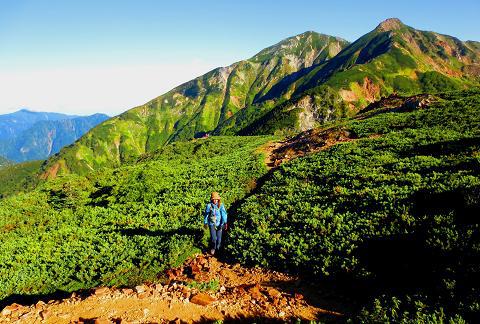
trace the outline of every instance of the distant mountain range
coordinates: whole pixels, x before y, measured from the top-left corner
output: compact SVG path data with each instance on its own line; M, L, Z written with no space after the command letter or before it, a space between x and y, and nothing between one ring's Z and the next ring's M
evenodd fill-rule
M251 58L225 67L215 69L195 79L181 85L143 105L133 108L107 121L90 131L72 146L65 149L49 160L44 175L48 177L64 172L84 173L103 166L116 166L174 141L200 137L208 133L214 135L248 135L299 132L342 117L353 116L368 104L393 93L408 95L425 92L430 93L467 88L480 85L480 43L473 41L464 42L454 37L428 31L421 31L405 25L399 19L391 18L382 22L373 30L352 43L337 37L325 35L310 31L284 40L261 51Z
M45 159L58 152L63 147L72 143L93 127L109 118L109 116L102 114L96 114L89 116L78 116L44 112L36 112L23 109L10 114L0 115L0 156L12 161L19 162L34 160Z

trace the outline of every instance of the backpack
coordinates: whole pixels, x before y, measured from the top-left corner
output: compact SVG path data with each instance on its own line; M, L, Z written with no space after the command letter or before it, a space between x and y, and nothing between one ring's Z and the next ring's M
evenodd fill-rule
M216 226L216 215L215 211L218 207L212 203L210 203L210 208L208 216L209 222Z

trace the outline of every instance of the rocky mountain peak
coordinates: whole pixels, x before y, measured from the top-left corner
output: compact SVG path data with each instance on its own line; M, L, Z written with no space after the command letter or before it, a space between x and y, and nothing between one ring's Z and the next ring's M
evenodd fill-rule
M382 31L386 31L397 30L404 26L400 19L396 18L388 18L380 23L376 28L376 30Z

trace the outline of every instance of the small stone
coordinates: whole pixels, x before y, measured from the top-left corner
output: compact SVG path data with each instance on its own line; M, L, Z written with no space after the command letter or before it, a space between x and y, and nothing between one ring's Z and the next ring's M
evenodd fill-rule
M200 293L191 298L190 302L199 305L206 306L210 304L215 301L216 301L216 299L204 293Z
M137 286L133 289L138 293L142 293L146 291L145 286L141 285L139 286Z
M41 309L46 305L45 302L41 301L37 302L35 305L35 309L37 309L37 310Z
M174 319L169 322L169 323L174 324L178 324L182 323L181 319L177 317L177 318Z
M284 317L285 316L285 312L284 311L280 311L278 314L279 317Z
M111 324L112 322L110 320L102 318L95 318L93 322L95 324Z
M295 293L294 296L295 300L303 300L304 298L304 296L303 295L299 293Z
M132 295L134 292L134 290L129 288L124 288L126 289L122 289L122 293L123 293L127 295Z
M257 299L257 300L262 298L263 294L260 291L260 287L257 283L256 285L252 287L249 290L249 294L253 297L251 298Z
M143 293L138 293L137 297L140 299L144 299L144 298L148 297L149 293L147 292L141 292Z
M48 310L44 310L40 312L40 315L43 320L45 320L52 316L52 312L51 311L47 309Z
M219 290L221 292L219 293L224 293L226 290L225 286L221 286Z
M31 315L32 317L32 313L26 313L22 315L21 314L20 319L24 320L30 317Z
M273 288L269 288L267 291L268 295L272 298L276 299L280 297L281 295L281 294L277 289Z
M63 319L67 319L70 318L70 315L66 313L61 313L63 314L58 314L57 316Z
M110 293L110 289L107 287L99 287L101 288L96 288L94 291L94 295L98 296L102 296L106 295Z
M200 267L196 264L194 264L190 266L190 270L192 274L200 273L201 271Z

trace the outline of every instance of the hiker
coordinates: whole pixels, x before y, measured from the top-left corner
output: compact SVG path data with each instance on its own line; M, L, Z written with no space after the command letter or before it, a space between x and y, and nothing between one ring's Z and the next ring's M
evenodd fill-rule
M211 196L210 201L206 206L204 217L204 227L209 227L210 232L211 248L210 252L213 256L219 249L221 244L222 234L223 229L227 230L227 213L225 208L221 200L220 195L216 192L212 192Z

